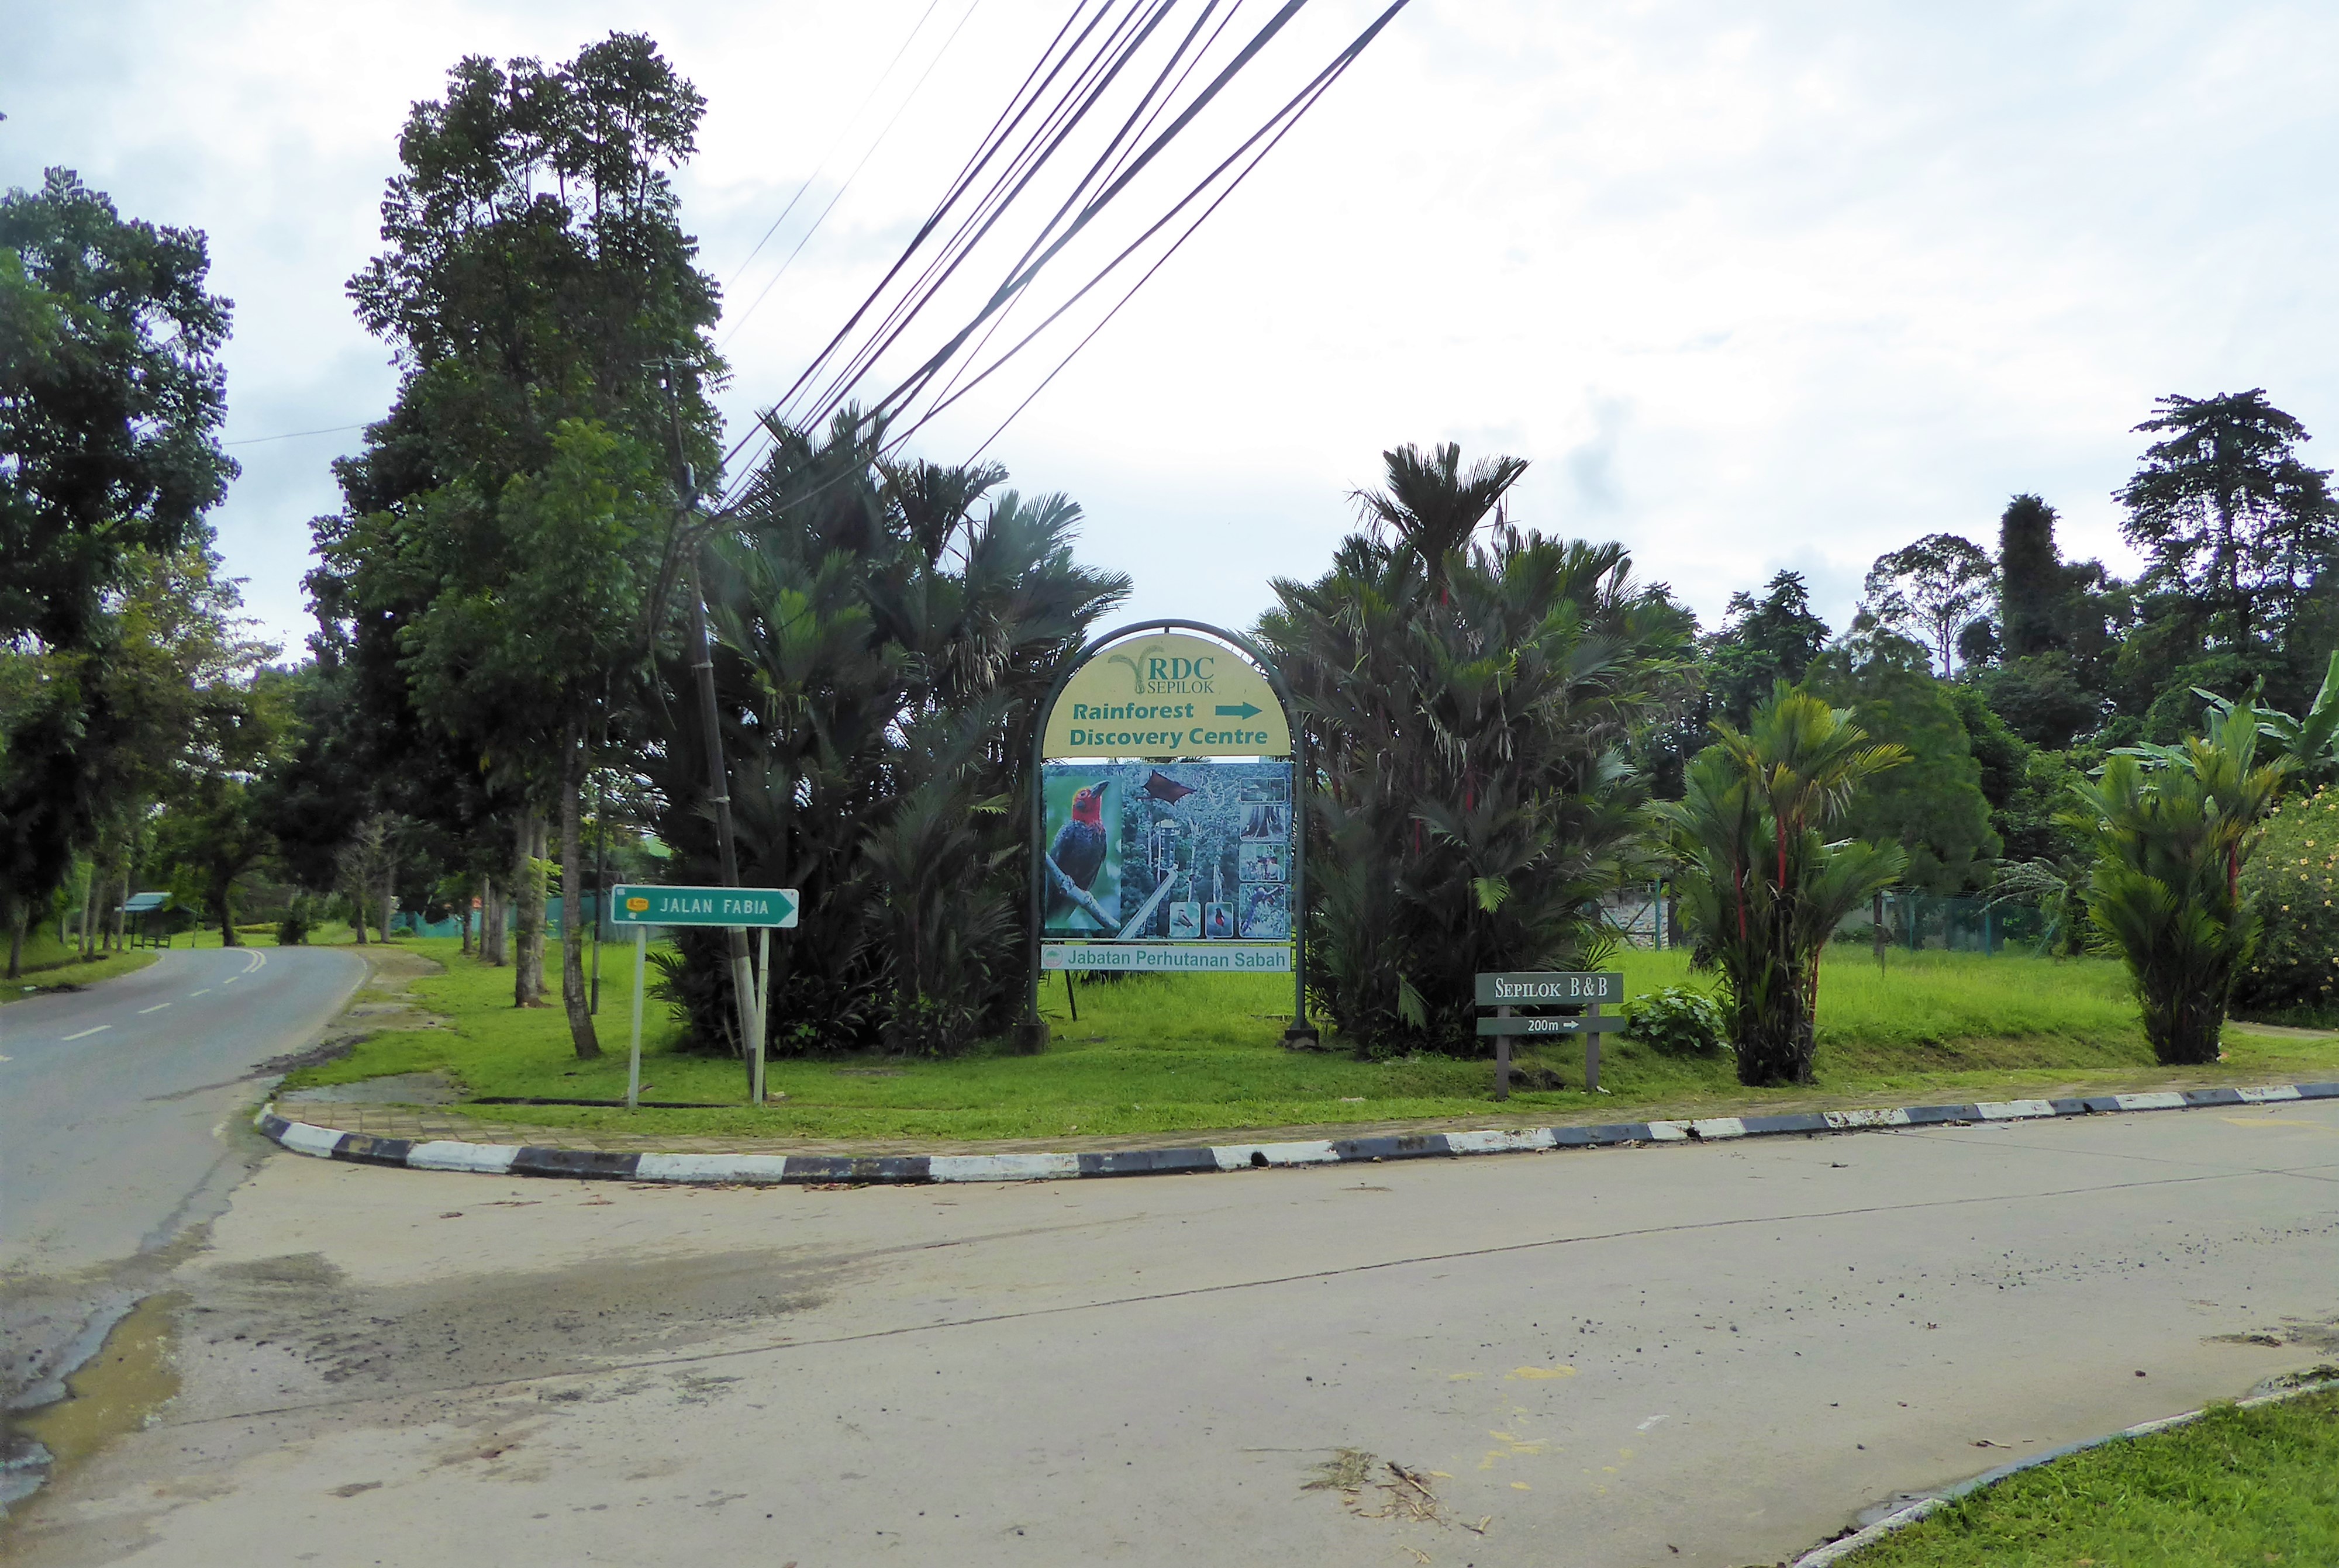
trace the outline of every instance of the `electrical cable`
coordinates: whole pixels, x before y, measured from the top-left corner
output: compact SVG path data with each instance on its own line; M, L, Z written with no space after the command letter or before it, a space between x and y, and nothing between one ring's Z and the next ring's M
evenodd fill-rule
M903 100L844 180L832 195L771 278L750 303L727 326L718 349L730 340L775 288L821 228L826 218L850 189L865 165L883 143L908 108L980 5L982 0L974 0Z

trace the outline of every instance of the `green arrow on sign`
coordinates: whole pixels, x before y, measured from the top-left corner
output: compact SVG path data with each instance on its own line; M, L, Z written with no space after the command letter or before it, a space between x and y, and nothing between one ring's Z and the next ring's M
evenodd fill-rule
M1238 705L1217 705L1215 712L1218 716L1234 716L1247 719L1257 715L1262 710L1254 705L1247 703Z

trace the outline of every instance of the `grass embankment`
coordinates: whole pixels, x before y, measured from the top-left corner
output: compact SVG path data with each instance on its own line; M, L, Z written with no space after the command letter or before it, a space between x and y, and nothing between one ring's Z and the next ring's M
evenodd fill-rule
M1964 1498L1846 1560L1845 1568L2066 1568L2073 1564L2339 1564L2339 1391L2328 1391L2247 1410L2221 1407L2182 1427L2110 1444L2041 1465Z
M84 962L74 948L59 943L51 931L29 930L21 960L21 978L0 983L0 1005L47 991L79 989L136 971L153 962L158 955L150 950L100 954Z
M1566 1043L1522 1051L1521 1066L1555 1069L1572 1088L1518 1092L1498 1112L1491 1099L1491 1064L1432 1057L1374 1063L1337 1052L1288 1053L1278 1042L1291 1001L1288 980L1271 976L1156 976L1078 989L1079 1021L1070 1019L1061 981L1044 991L1055 1040L1039 1058L987 1052L948 1063L856 1057L770 1062L768 1089L787 1097L759 1110L745 1106L739 1064L672 1050L677 1028L654 1000L646 1015L645 1097L723 1104L721 1109L647 1111L564 1107L469 1107L481 1119L662 1133L832 1139L1034 1139L1456 1119L1515 1125L1781 1109L1819 1104L2007 1098L2206 1080L2255 1082L2339 1070L2339 1042L2229 1032L2227 1064L2182 1074L2154 1066L2119 966L2102 962L1896 952L1880 976L1870 960L1832 959L1821 989L1817 1088L1764 1091L1738 1087L1728 1058L1667 1058L1623 1035L1607 1036L1599 1096L1581 1090L1581 1048ZM511 1008L511 973L461 956L454 938L397 942L445 964L447 972L413 982L412 1000L452 1022L452 1030L385 1032L360 1042L347 1059L296 1074L287 1087L322 1085L410 1071L444 1070L474 1095L616 1099L624 1095L632 963L622 947L604 953L600 1060L576 1060L557 1004L524 1011ZM1688 979L1684 954L1627 953L1620 962L1633 993Z

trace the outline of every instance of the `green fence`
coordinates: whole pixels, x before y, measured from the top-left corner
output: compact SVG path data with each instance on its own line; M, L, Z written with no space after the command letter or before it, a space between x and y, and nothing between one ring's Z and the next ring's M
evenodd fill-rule
M1835 941L1872 946L1880 919L1888 945L1901 950L2028 953L2037 952L2048 934L2048 921L2037 909L1973 897L1934 895L1903 890L1885 893L1879 903L1855 912L1838 926ZM1660 883L1630 885L1602 903L1600 915L1613 935L1630 947L1660 949L1692 945L1689 933L1683 929L1670 888Z

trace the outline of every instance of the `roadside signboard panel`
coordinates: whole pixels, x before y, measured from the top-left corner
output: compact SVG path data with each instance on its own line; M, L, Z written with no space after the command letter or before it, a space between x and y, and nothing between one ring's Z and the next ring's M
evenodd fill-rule
M677 926L792 928L797 927L801 899L796 889L737 889L719 887L618 884L611 890L610 923L620 926Z
M1622 1016L1572 1016L1543 1015L1476 1019L1475 1031L1478 1036L1550 1036L1623 1031L1630 1021Z
M1291 972L1294 953L1289 944L1257 945L1237 942L1217 943L1120 942L1050 942L1041 946L1042 971L1119 971L1131 972Z
M1164 942L1289 942L1292 932L1290 893L1295 854L1291 764L1285 761L1175 763L1047 763L1042 769L1043 938L1055 941Z
M1554 1006L1621 1002L1624 998L1624 977L1619 972L1549 971L1485 973L1476 975L1476 1006Z
M1044 757L1288 756L1293 751L1289 728L1281 705L1265 675L1230 646L1200 636L1165 632L1112 646L1078 669L1057 698L1041 746Z

